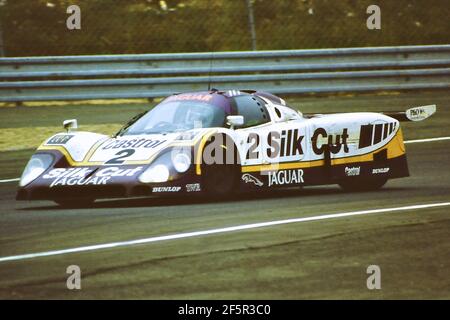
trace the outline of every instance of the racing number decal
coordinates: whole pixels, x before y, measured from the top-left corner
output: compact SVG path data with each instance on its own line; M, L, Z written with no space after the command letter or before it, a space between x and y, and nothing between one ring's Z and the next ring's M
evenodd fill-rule
M122 159L129 157L135 153L135 149L126 149L120 151L115 154L115 157L105 162L105 164L122 164L125 160Z
M248 137L248 138L247 142L250 146L247 153L246 158L247 160L256 159L258 158L258 150L255 150L258 148L259 144L259 135L254 133L250 133Z

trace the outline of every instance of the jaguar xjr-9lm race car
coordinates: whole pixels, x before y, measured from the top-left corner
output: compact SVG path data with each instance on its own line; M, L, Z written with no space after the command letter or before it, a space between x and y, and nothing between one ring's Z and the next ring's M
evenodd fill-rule
M287 106L284 100L269 93L245 90L219 91L214 89L209 91L177 94L168 97L152 109L133 118L118 132L112 136L76 131L76 119L63 122L67 132L58 133L44 141L27 164L20 181L17 196L17 200L53 200L62 205L85 205L99 198L133 197L160 194L203 193L220 197L238 192L296 186L338 184L346 190L368 190L382 187L390 179L409 176L403 139L399 121L417 121L425 119L436 111L435 105L412 108L405 112L383 113L364 112L325 114L304 114Z

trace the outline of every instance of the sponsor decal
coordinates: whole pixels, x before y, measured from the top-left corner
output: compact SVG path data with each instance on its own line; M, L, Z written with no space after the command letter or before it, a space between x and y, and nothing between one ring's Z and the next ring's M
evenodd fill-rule
M135 149L140 148L155 148L165 142L167 141L165 140L157 140L142 138L136 138L132 139L113 139L103 145L101 149L105 150L108 149L124 149L131 148Z
M41 177L44 179L54 179L50 185L50 187L61 185L66 185L70 186L75 185L104 185L113 177L133 176L144 168L140 167L125 169L117 167L107 167L96 171L90 168L59 168L53 169Z
M273 185L278 185L295 184L304 183L303 173L304 173L302 169L298 169L296 170L284 170L269 172L268 176L269 186L269 187Z
M67 143L74 135L67 135L63 134L65 135L56 135L49 139L46 144L49 145L59 145Z
M372 174L379 174L388 173L390 169L391 168L388 167L384 168L376 168L372 170Z
M426 111L422 108L417 108L409 110L409 114L411 119L422 118L426 113Z
M267 150L267 156L271 158L290 156L303 155L303 150L301 144L304 137L305 136L299 135L298 129L292 130L282 130L281 133L276 131L269 133L268 138L268 145L270 146Z
M255 185L260 187L264 185L262 181L261 181L257 178L250 174L247 173L242 176L242 180L246 183L253 183Z
M62 185L60 186L87 185L102 185L106 184L111 177L103 177L91 176L93 177L83 178L71 178L67 177L57 178L50 184L50 188L55 186Z
M161 192L178 192L182 189L181 188L180 186L174 186L172 187L153 187L152 192L156 193Z
M267 135L267 143L268 147L264 151L265 158L273 159L279 157L287 157L300 155L304 154L301 143L305 136L299 134L299 129L289 129L291 130L273 131ZM248 137L247 143L249 147L246 157L247 160L254 159L258 159L260 155L259 152L260 139L259 135L255 133L251 133Z
M208 94L181 94L177 95L174 95L169 97L164 100L164 104L166 102L176 101L191 100L203 101L206 102L210 101L213 97L212 95Z
M330 135L327 132L324 128L317 128L314 132L311 140L312 142L312 147L313 151L316 155L320 155L325 153L327 147L328 145L330 153L335 154L339 153L343 147L344 152L348 154L349 150L347 143L348 135L348 129L346 128L343 129L342 134ZM327 139L327 143L319 144L319 136L323 139Z
M360 168L359 166L357 167L345 167L345 175L348 176L359 176L360 174Z
M118 167L109 167L101 169L94 175L102 177L107 176L116 177L129 176L133 176L138 172L140 172L143 168L144 167L139 167L127 169L121 169Z
M436 109L436 105L428 105L426 106L422 106L409 109L406 112L406 116L409 120L414 121L420 121L425 119L435 113Z
M192 184L186 184L186 191L189 192L200 192L201 190L200 184L199 183L196 183Z

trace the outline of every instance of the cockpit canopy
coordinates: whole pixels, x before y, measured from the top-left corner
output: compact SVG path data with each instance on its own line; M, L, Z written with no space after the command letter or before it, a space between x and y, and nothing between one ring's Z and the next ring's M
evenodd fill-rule
M196 128L207 127L220 127L224 126L226 116L225 111L221 108L206 102L186 100L184 101L171 101L164 103L160 103L144 115L133 124L123 133L124 135L147 134L178 132L184 131Z
M152 109L141 116L136 120L132 120L121 130L120 135L130 135L162 133L179 132L198 128L227 127L226 117L229 115L242 115L244 118L244 123L240 128L255 126L270 122L271 117L265 101L257 94L253 94L237 91L222 92L216 91L209 92L202 92L172 95L164 100Z

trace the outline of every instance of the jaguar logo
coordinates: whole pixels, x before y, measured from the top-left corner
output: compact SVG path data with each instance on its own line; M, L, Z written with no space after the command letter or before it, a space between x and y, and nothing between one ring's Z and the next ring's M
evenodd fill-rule
M255 185L260 187L264 185L259 179L250 174L245 174L242 176L242 180L246 183L251 183L255 184Z

